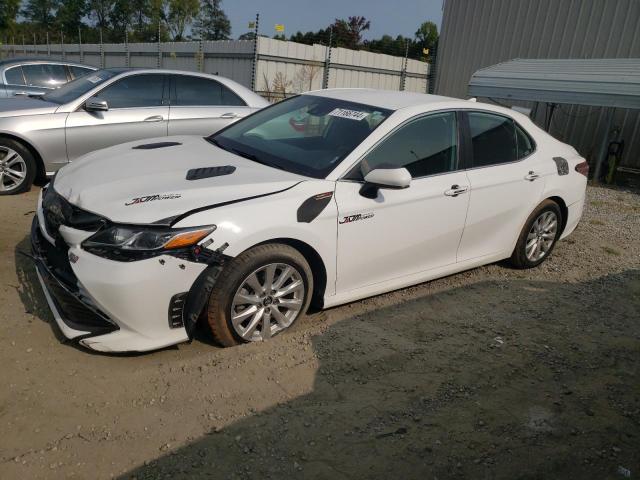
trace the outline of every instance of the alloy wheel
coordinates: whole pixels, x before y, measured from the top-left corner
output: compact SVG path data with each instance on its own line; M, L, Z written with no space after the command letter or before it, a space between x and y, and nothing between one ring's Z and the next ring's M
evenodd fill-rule
M231 323L236 333L245 341L258 341L265 340L287 328L292 324L299 314L304 303L305 287L303 277L294 266L283 263L271 263L256 270L243 280L233 298L231 309Z
M19 153L8 147L4 146L0 146L0 191L9 191L14 190L20 186L25 180L27 173L27 166L25 161Z
M527 259L532 262L537 262L546 256L550 251L555 241L558 228L558 216L552 211L545 211L539 215L533 223L531 228L528 234L525 249Z

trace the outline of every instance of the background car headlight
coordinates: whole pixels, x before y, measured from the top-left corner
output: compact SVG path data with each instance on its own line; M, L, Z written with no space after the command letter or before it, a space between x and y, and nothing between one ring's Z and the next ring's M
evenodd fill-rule
M103 256L111 257L113 255L103 255L107 252L111 253L116 252L133 254L137 252L141 253L157 254L162 252L181 249L193 246L216 229L216 225L184 228L159 228L112 225L97 232L82 243L82 247L88 251Z

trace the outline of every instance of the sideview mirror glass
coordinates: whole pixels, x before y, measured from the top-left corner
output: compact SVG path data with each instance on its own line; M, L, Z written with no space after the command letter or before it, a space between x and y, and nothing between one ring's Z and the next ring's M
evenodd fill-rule
M393 189L400 189L409 188L411 181L411 175L406 168L400 168L384 169L381 168L370 171L364 178L365 183L359 193L368 198L376 198L378 193L378 189L382 188Z
M106 111L109 109L107 101L92 97L85 102L85 109L88 111Z

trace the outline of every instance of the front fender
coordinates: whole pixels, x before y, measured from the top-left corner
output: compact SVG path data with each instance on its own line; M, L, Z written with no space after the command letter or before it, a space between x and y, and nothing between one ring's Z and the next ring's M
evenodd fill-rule
M322 260L326 269L327 279L326 295L335 294L337 231L337 208L333 195L320 212L309 222L298 220L298 210L305 201L320 194L334 193L335 182L323 180L303 181L291 189L279 193L195 213L178 222L174 227L181 227L214 224L218 227L208 239L214 241L205 248L218 251L230 257L234 257L256 245L278 239L286 238L302 242L313 248Z

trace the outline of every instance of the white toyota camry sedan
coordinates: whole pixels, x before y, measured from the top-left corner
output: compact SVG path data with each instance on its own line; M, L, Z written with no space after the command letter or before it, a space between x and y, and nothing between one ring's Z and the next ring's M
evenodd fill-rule
M86 347L101 351L146 351L190 340L198 319L208 323L216 340L224 346L269 339L290 327L310 307L327 308L505 259L518 268L536 267L550 255L557 241L574 231L582 213L589 165L573 148L554 139L519 113L492 105L430 95L362 89L337 89L306 93L261 110L209 137L180 136L133 142L94 152L63 168L41 195L32 227L33 254L47 301L63 334Z

